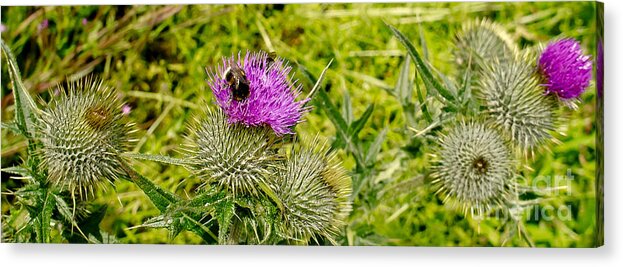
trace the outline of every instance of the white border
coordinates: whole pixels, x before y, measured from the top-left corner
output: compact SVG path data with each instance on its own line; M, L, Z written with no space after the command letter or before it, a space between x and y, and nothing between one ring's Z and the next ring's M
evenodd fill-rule
M605 184L606 210L605 221L606 245L598 249L531 249L509 248L440 248L418 247L279 247L148 245L45 245L23 244L0 244L0 263L4 266L47 266L59 264L66 266L173 266L177 267L196 266L225 266L229 265L268 266L359 266L363 265L386 266L523 266L613 266L623 261L623 253L621 246L623 221L621 215L622 193L616 190L622 190L623 169L617 166L623 159L623 124L619 122L623 115L623 97L622 52L623 45L621 31L623 27L622 0L605 0L605 88L605 143ZM113 0L65 1L2 0L2 5L77 5L92 4L162 4L223 3L229 1L163 0ZM277 2L297 3L320 2L307 0L291 1L250 1L246 3ZM358 1L321 1L326 2L362 2ZM376 2L398 2L381 0Z

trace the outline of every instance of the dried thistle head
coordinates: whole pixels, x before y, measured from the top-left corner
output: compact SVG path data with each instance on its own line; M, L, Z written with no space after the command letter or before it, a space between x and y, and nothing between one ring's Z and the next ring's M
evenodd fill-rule
M286 239L304 241L320 236L324 237L332 243L336 244L334 238L339 232L351 210L350 196L352 191L352 181L341 166L335 159L335 155L329 152L315 140L313 148L293 148L290 154L282 167L278 168L272 186L274 191L285 207L277 227L278 232Z
M478 70L480 65L494 59L496 59L502 62L512 58L516 47L509 34L499 25L486 19L478 21L474 21L464 24L460 32L458 32L455 38L455 42L456 48L455 53L455 59L457 64L464 69L471 63L471 70Z
M459 206L463 212L477 218L484 216L489 210L506 202L508 198L513 179L513 165L512 154L504 140L496 130L484 123L473 121L461 121L453 125L440 137L438 146L435 152L436 163L433 169L433 182L438 188L437 193L444 195L444 203L451 201L454 206Z
M545 94L538 77L535 63L524 55L513 60L502 62L494 60L483 69L477 90L477 95L483 107L485 116L510 139L519 152L526 157L533 157L535 150L547 147L550 142L555 140L552 134L560 120L559 108L554 98Z
M214 111L208 110L202 118L197 120L192 129L193 134L189 139L188 157L191 161L190 168L197 176L203 180L204 185L213 183L233 194L256 195L260 192L259 183L266 183L266 179L270 174L269 169L276 164L277 156L272 148L275 140L275 135L269 127L248 127L239 123L235 124L229 124L223 111Z
M84 197L94 193L94 189L106 182L112 183L115 179L124 175L119 155L127 150L131 142L130 136L134 132L130 124L125 122L121 109L122 103L118 98L115 90L105 85L102 81L95 78L86 78L78 81L69 83L67 88L59 87L59 96L54 96L42 113L40 126L42 148L40 152L42 159L41 163L48 173L48 181L69 191L73 195Z

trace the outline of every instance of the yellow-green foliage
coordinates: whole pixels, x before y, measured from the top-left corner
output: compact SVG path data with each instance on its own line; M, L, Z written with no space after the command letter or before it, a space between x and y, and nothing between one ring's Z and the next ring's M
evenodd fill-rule
M326 75L325 90L349 124L360 117L371 103L377 104L369 120L357 136L363 141L358 149L368 149L379 134L386 133L386 137L368 170L370 179L362 181L352 153L340 148L336 155L353 178L353 209L336 242L347 245L489 246L510 245L527 246L521 238L512 238L504 244L508 231L499 230L502 222L495 220L475 221L447 208L431 187L427 171L432 163L428 151L434 141L424 138L413 138L414 132L406 128L408 119L400 101L390 94L398 80L406 52L383 22L393 25L407 36L438 71L460 81L453 51L454 38L466 22L487 18L508 31L510 39L521 48L533 46L561 35L578 39L591 55L595 50L595 2L569 2L469 3L249 5L115 6L2 7L3 39L15 53L26 86L33 95L50 98L47 91L59 82L95 73L119 91L121 98L133 108L127 117L137 124L139 140L129 151L183 157L178 149L188 131L187 124L207 105L215 107L211 93L206 84L205 67L217 65L220 59L242 50L272 50L292 63L299 63L315 74L321 73L330 59L335 59ZM572 220L546 221L524 213L525 229L536 246L589 246L593 244L595 209L594 185L595 169L595 91L592 85L582 97L582 103L577 111L564 111L569 118L558 145L552 146L551 152L537 154L522 171L529 185L535 178L565 175L569 169L574 178L566 191L559 191L547 203L555 207L570 206ZM124 243L201 243L202 239L187 231L169 241L166 229L134 228L159 212L134 184L121 181L116 183L116 192L96 190L94 203L109 205L100 227ZM135 160L134 167L155 183L181 196L192 195L203 181L182 167ZM295 129L302 136L320 136L329 140L336 136L336 129L325 113L316 106ZM2 168L18 165L26 150L25 140L2 127ZM14 115L6 64L2 61L2 123L8 122ZM420 131L429 125L417 107L411 127ZM6 179L3 171L2 193L23 186L22 180ZM2 216L15 209L14 200L9 194L2 194ZM304 84L304 96L312 86L300 70L294 76ZM431 99L428 108L433 115L441 112ZM48 28L38 27L45 19L49 21ZM417 103L415 91L408 96Z

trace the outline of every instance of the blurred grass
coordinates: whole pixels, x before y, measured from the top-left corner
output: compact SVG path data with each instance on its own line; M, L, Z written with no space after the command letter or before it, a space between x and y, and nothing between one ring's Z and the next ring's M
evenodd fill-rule
M428 167L427 140L411 139L413 133L404 130L406 121L399 101L387 92L396 83L405 52L383 22L393 24L418 45L420 25L430 61L440 72L453 74L452 39L465 21L487 17L503 25L523 48L563 36L577 38L594 56L595 50L595 10L592 2L461 3L242 5L29 7L2 7L3 40L13 49L27 87L44 102L56 84L92 73L98 74L121 92L124 99L132 108L129 118L137 124L139 141L134 151L179 157L189 121L206 106L215 107L206 79L204 68L220 63L221 57L247 50L274 50L292 63L299 63L318 75L331 58L335 59L327 75L327 83L331 84L328 94L341 107L344 92L348 92L353 105L353 118L359 117L370 103L377 103L374 114L359 135L369 144L386 126L389 130L377 159L375 185L380 189L357 201L345 234L344 244L357 245L476 246L499 246L503 237L500 221L490 220L479 223L443 206L422 175ZM595 157L595 90L591 85L579 110L565 114L570 118L561 145L539 156L531 165L533 172L524 172L525 177L564 175L569 168L574 176L570 192L556 195L547 204L572 206L572 221L528 219L525 227L537 246L585 247L593 244L595 209L594 185ZM164 230L133 228L159 213L141 191L129 182L118 181L115 190L99 192L95 202L109 207L101 227L125 243L200 243L201 239L190 233L184 233L171 241ZM182 167L135 161L138 170L161 186L181 195L192 195L199 182ZM296 129L303 137L319 135L328 139L335 137L335 129L322 111L316 107ZM25 142L2 128L2 167L18 165L25 152ZM1 86L2 121L7 122L13 115L12 97L6 67L3 61ZM2 172L2 193L18 187L22 184ZM2 194L2 214L7 214L13 202L12 196ZM354 160L342 152L341 156L347 169L354 169ZM526 246L520 239L515 238L508 245ZM415 124L421 129L427 125L423 120ZM40 27L45 20L49 21L47 27ZM298 72L296 78L306 82ZM306 91L312 85L303 83Z

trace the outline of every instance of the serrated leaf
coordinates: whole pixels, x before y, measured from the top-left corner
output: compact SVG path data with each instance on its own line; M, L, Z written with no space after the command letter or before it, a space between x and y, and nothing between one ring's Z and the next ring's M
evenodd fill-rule
M212 243L218 241L218 237L210 230L210 228L191 217L186 214L182 214L185 219L192 223L192 224L197 227L191 227L191 229L190 230L199 236L205 241L208 243Z
M219 227L219 231L218 236L219 244L224 244L228 237L229 228L231 224L232 219L235 214L235 207L234 202L228 199L223 201L216 205L216 212L215 210L217 220Z
M135 159L142 160L146 160L158 162L168 164L182 166L186 166L190 163L187 160L174 158L168 156L160 155L154 155L138 153L123 153L122 156Z
M51 222L51 218L55 205L55 199L50 192L46 192L44 196L43 201L35 208L38 213L35 220L36 224L37 242L42 243L49 243L50 241Z
M139 227L160 228L168 228L171 222L168 217L163 214L148 219L143 223L141 225L132 227L133 228Z
M176 195L165 190L153 183L152 181L141 175L129 166L121 159L121 166L128 176L128 178L138 186L148 197L152 202L161 212L165 212L169 206L174 203L178 203L181 199Z
M17 63L9 47L5 44L3 40L0 40L1 47L6 56L11 83L14 91L15 107L15 121L30 143L34 143L35 130L34 121L36 121L35 114L37 108L33 100L24 86L21 77Z
M138 176L140 177L135 182L143 191L149 198L156 207L163 213L170 204L178 202L180 198L173 194L163 189L152 182L148 179L142 176Z
M23 132L20 130L18 125L13 121L6 123L4 122L0 123L1 128L10 130L12 132L15 134L19 135L23 135Z
M456 99L454 95L448 89L444 87L434 78L433 73L427 63L423 61L413 44L397 29L390 25L386 24L401 43L407 50L413 59L417 70L420 73L426 87L429 92L437 92L445 98L450 102L453 103Z
M73 218L72 211L68 204L65 202L63 198L55 194L52 196L54 196L56 203L56 207L59 212L63 218L64 219L68 222L74 222Z
M11 166L13 167L9 167L0 169L0 171L9 173L22 176L22 177L26 177L30 175L30 174L29 170L19 166Z

